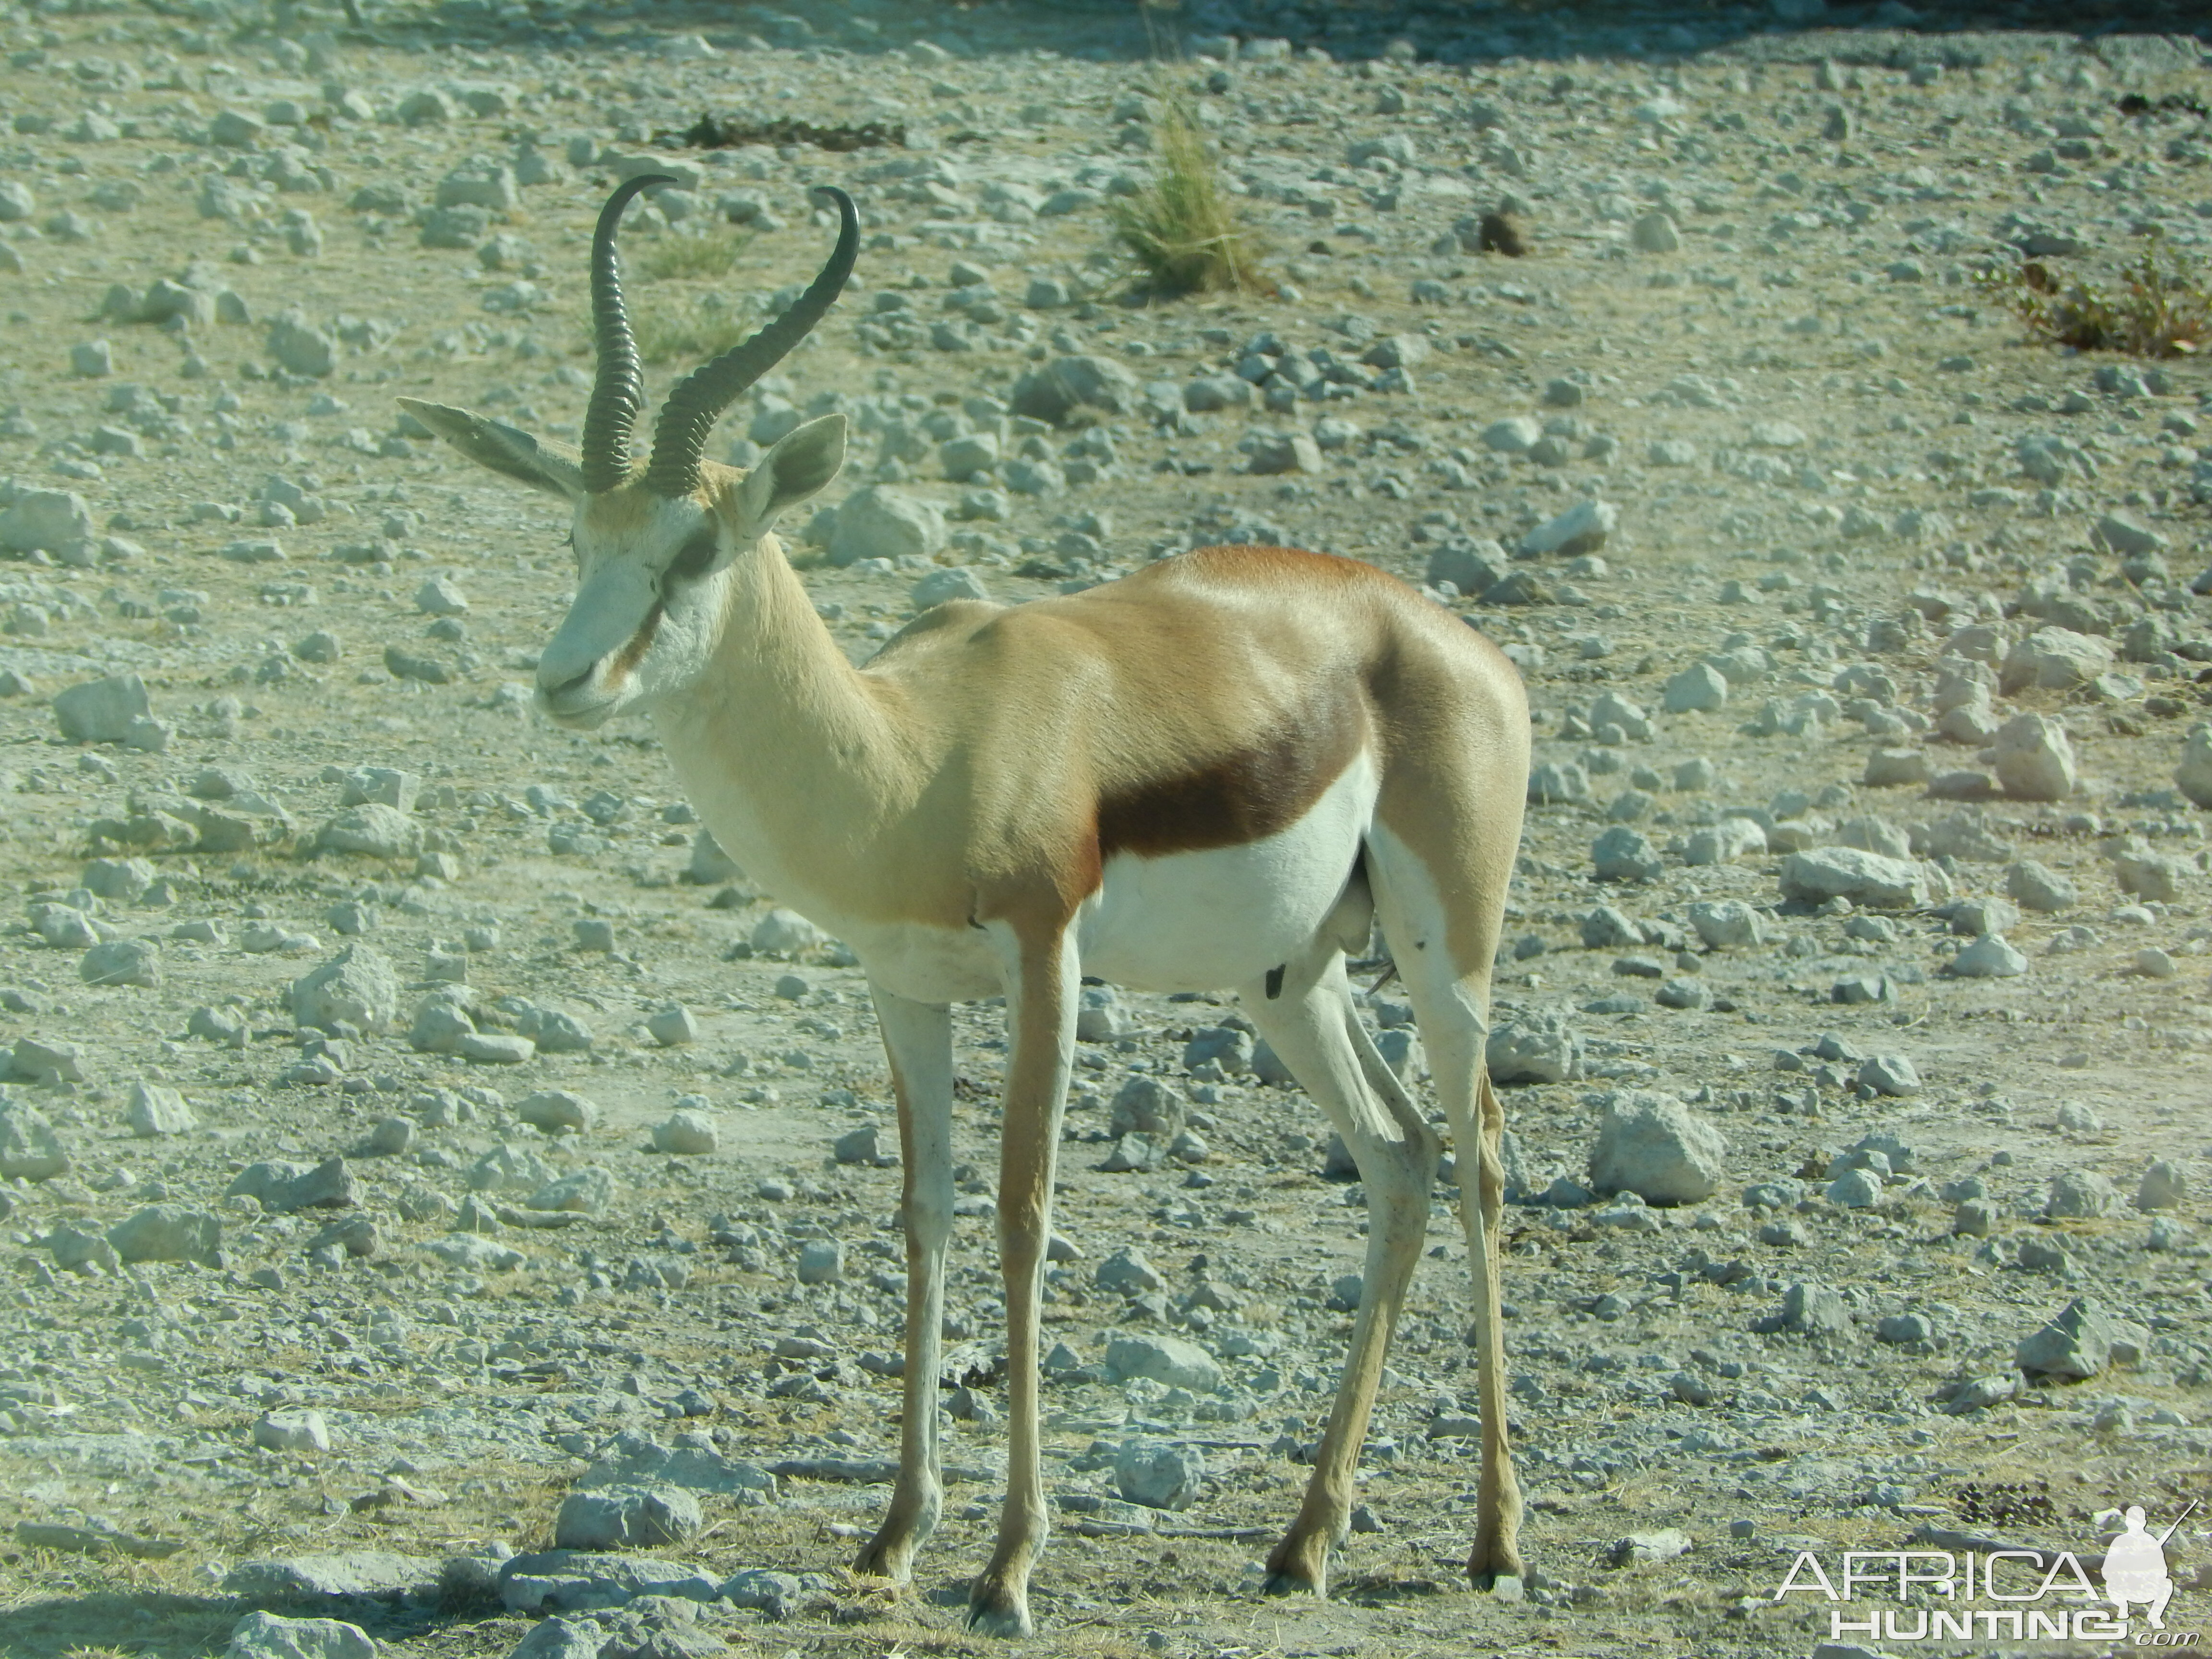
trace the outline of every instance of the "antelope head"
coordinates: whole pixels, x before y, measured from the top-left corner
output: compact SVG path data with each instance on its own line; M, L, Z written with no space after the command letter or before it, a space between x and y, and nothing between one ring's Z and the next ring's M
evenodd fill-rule
M657 416L649 461L639 471L630 446L644 392L640 362L621 292L615 243L620 218L633 197L668 178L648 174L623 182L600 212L592 247L591 285L597 368L578 450L465 410L401 398L403 408L474 462L568 501L579 577L575 599L542 655L535 678L538 706L557 723L582 729L693 684L709 662L732 611L732 569L757 553L780 516L826 487L842 465L846 418L835 413L796 427L748 472L702 459L709 433L726 409L813 329L842 289L854 263L860 233L854 202L841 190L824 188L840 212L841 233L828 262L801 297L750 337L696 369L671 390Z

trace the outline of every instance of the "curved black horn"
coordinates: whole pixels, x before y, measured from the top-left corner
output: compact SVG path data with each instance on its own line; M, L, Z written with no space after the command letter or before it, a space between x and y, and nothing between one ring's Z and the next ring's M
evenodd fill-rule
M646 477L647 488L669 499L688 495L697 486L702 454L712 428L724 410L813 329L841 292L856 259L860 229L852 198L835 186L821 186L816 191L834 200L842 220L839 237L830 256L815 280L792 306L747 339L696 370L671 391L657 419L652 456Z
M644 394L641 369L620 289L616 247L617 227L627 205L638 193L652 186L678 182L667 175L643 174L622 182L610 197L599 216L592 246L590 282L597 367L584 422L580 447L584 487L594 495L617 488L629 475L631 435Z

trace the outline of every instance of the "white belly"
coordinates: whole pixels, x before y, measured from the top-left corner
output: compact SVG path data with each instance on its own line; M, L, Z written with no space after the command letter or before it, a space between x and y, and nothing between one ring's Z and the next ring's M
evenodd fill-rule
M1372 817L1378 787L1372 763L1363 751L1297 823L1274 836L1242 846L1147 859L1123 854L1107 861L1101 886L1078 916L1078 935L1084 973L1138 990L1220 990L1250 982L1285 961L1313 939L1341 893Z
M927 1004L983 1000L1003 994L1002 958L987 932L973 927L950 929L920 923L901 922L884 925L850 923L835 931L856 953L872 981L896 995ZM831 927L830 920L819 918L817 924Z
M1296 954L1316 935L1340 895L1371 823L1378 786L1373 763L1363 751L1295 824L1274 836L1241 846L1149 858L1120 854L1105 862L1100 888L1078 911L1078 945L1084 974L1140 991L1220 990L1250 983ZM990 935L977 928L949 929L915 923L874 925L839 916L827 905L805 913L851 945L872 980L899 996L926 1002L972 1001L1003 993L1002 957Z

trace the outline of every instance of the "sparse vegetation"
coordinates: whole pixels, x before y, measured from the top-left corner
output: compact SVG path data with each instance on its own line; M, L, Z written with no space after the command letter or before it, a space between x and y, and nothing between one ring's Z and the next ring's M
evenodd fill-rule
M1159 131L1159 167L1153 180L1139 196L1111 204L1110 213L1120 238L1142 266L1153 291L1167 295L1266 289L1272 286L1258 270L1258 247L1253 234L1238 222L1231 199L1223 187L1218 162L1186 101L1172 94L1164 100Z
M2192 355L2212 337L2212 296L2196 270L2154 237L2134 264L2124 270L2117 292L2079 279L2063 283L2041 261L2029 260L2013 269L1991 271L1982 278L1983 284L2021 319L2032 335L2054 344L2154 358Z
M633 314L633 325L641 356L645 362L702 362L734 346L755 331L755 321L737 309L700 303L672 309Z
M438 1588L438 1607L441 1613L449 1618L484 1616L498 1612L501 1607L495 1575L470 1557L448 1558L441 1572Z
M639 263L643 274L653 280L710 279L726 276L752 238L750 232L732 228L699 234L669 236L643 253Z

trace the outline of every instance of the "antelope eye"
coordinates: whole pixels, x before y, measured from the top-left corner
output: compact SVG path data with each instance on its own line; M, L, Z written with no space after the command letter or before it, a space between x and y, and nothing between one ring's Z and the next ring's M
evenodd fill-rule
M667 566L666 574L676 580L694 580L702 575L712 563L719 543L715 528L708 525L693 534Z

